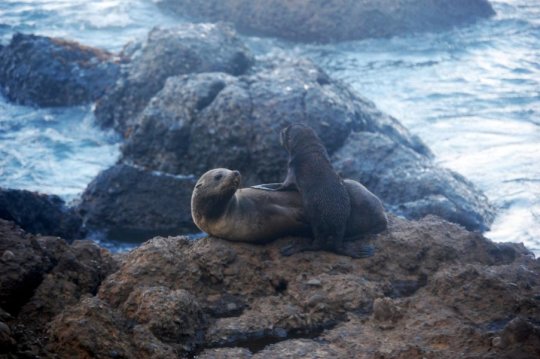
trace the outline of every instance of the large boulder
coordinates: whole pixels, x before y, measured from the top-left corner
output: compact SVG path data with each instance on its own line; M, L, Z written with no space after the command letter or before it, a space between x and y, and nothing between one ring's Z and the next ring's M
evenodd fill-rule
M332 160L337 171L345 178L349 178L359 181L384 200L387 209L394 213L411 218L418 219L430 214L434 214L464 226L470 230L487 231L494 217L494 208L489 203L485 195L476 189L473 184L460 175L450 170L437 166L432 161L413 150L391 140L382 134L366 132L358 132L350 135L343 147L333 154Z
M204 73L170 77L137 119L137 124L122 148L122 161L135 164L144 168L178 174L201 174L211 168L224 167L240 170L246 185L283 181L287 166L287 152L279 145L279 131L292 122L303 122L314 128L331 154L339 153L333 157L338 170L346 177L360 180L383 200L391 211L416 219L432 212L471 229L486 230L492 222L494 211L483 194L461 176L433 164L431 151L416 137L412 135L395 119L379 111L373 103L355 94L345 85L328 77L326 73L309 61L280 55L270 55L259 59L245 75L237 76L221 73ZM374 140L368 147L355 140L359 136L368 136ZM387 146L396 150L392 153L388 151ZM353 160L347 160L347 156L354 156Z
M59 236L67 240L71 240L84 237L84 232L81 228L82 224L81 218L76 214L72 208L66 206L65 202L59 197L55 195L42 194L25 190L9 189L0 188L0 218L14 222L26 231L34 234L38 234L54 236Z
M134 119L144 109L148 102L163 86L168 77L187 73L208 72L218 71L238 75L246 71L252 62L252 56L249 51L239 39L231 28L221 24L184 24L176 27L167 29L155 28L150 32L146 41L131 46L131 51L126 51L126 56L131 57L131 63L127 65L122 78L97 104L95 112L97 122L104 127L112 127L127 136L132 128Z
M122 148L123 161L149 168L178 174L185 173L201 174L208 169L218 167L229 167L241 170L248 183L273 182L281 181L286 170L286 151L279 145L279 131L292 122L305 122L316 130L331 154L343 145L351 131L367 131L382 132L393 140L430 157L430 151L417 137L413 136L396 120L378 111L372 103L356 95L346 86L329 78L326 73L309 61L280 55L261 58L247 74L236 77L221 73L192 74L168 78L164 87L151 101L138 119L135 129Z
M8 100L25 105L50 106L69 106L90 103L96 100L103 95L107 88L112 87L120 74L118 59L108 52L63 39L16 33L9 44L0 49L0 90Z
M306 252L283 258L278 251L290 239L283 239L264 245L233 243L214 238L190 241L183 237L155 238L129 253L118 270L103 281L96 297L83 299L57 316L50 326L48 350L61 357L115 356L141 358L150 356L162 358L174 356L186 357L196 354L202 358L313 358L354 358L400 357L405 358L505 357L526 358L540 354L539 326L540 302L537 294L540 290L540 265L521 244L495 244L481 236L435 217L426 217L418 223L392 218L388 231L377 235L375 257L357 260L325 252Z
M191 195L196 179L191 176L175 176L170 174L148 171L125 164L118 164L102 172L88 185L77 208L87 229L98 229L107 231L109 239L147 239L159 234L163 235L168 234L188 233L197 230L191 219L190 203Z
M295 41L326 42L402 35L415 32L444 30L459 25L470 23L480 18L485 18L495 14L488 0L366 0L362 1L352 0L334 0L326 1L304 0L215 0L201 1L179 0L159 0L158 4L167 11L171 11L185 18L208 21L224 21L233 22L239 30L248 34L275 36Z

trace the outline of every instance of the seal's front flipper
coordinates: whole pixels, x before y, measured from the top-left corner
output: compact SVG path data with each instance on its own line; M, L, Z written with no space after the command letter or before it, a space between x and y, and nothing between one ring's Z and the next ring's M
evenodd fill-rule
M355 241L356 242L348 242L344 243L344 246L335 251L338 254L351 257L355 259L365 258L372 257L375 253L375 248L372 244Z
M280 183L271 183L267 184L261 184L249 187L252 188L261 190L274 191L278 191L280 186L283 185Z
M284 186L284 184L280 183L270 183L268 184L262 184L251 186L250 188L269 191L295 191L297 190L296 185L292 184L288 186Z

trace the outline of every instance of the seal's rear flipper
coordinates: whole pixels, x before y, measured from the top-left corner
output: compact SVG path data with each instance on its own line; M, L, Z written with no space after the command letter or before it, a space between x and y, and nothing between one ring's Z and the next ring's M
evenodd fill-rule
M372 257L375 253L375 247L371 244L367 243L355 242L346 242L343 249L336 252L338 254L349 256L356 259Z
M337 254L351 257L355 259L366 258L373 256L375 253L375 247L368 243L356 241L352 242L345 242L343 247L330 251ZM280 248L280 253L284 256L290 256L297 253L308 251L321 251L323 250L320 245L316 244L312 240L305 238L297 238L292 242Z
M297 253L308 251L313 251L321 249L314 245L312 239L306 238L295 238L292 242L280 248L280 253L284 256L290 256Z

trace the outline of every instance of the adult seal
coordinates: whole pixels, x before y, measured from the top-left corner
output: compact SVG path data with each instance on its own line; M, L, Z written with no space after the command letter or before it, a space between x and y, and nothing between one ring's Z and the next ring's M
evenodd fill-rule
M197 227L210 235L228 240L257 243L263 243L270 240L289 235L309 235L309 223L305 220L300 195L287 192L277 192L267 191L251 188L240 188L241 178L240 172L222 168L218 168L209 171L202 175L195 185L191 201L191 209L193 220Z
M192 195L191 208L193 219L198 228L210 235L228 240L255 243L264 243L285 236L310 236L312 232L304 211L302 200L299 191L272 191L265 188L240 188L241 176L239 172L221 168L208 171L200 177L196 184ZM354 246L347 246L343 249L335 252L357 258L367 257L373 253L372 248L359 240L368 234L383 231L387 225L387 219L382 204L379 199L358 182L346 179L344 183L351 201L351 211L346 226L345 241L355 242ZM321 250L310 242L300 240L282 250L283 255L290 255L299 251L310 250ZM281 184L267 184L268 188L276 187Z

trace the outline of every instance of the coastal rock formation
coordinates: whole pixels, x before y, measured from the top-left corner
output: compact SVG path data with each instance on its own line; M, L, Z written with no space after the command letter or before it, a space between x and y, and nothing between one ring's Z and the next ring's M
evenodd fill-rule
M482 193L474 189L474 185L463 177L452 171L435 165L432 161L418 153L377 133L363 132L358 132L350 135L343 147L334 153L332 160L337 171L345 178L350 178L361 182L380 197L384 199L387 209L394 213L415 219L421 218L429 214L434 214L453 222L458 223L470 230L486 231L494 217L494 209Z
M83 218L85 226L89 229L98 229L107 231L110 239L147 239L159 234L164 235L178 233L189 233L197 230L191 219L190 203L192 191L196 181L195 177L185 176L176 176L165 173L148 171L125 164L118 164L102 172L88 185L76 210Z
M66 357L144 357L255 358L312 358L315 354L321 358L453 358L461 356L476 358L532 358L540 355L540 263L520 244L498 244L431 215L417 222L391 217L390 229L372 238L377 253L372 257L360 260L325 252L306 252L287 257L280 256L280 248L292 239L286 238L264 245L228 242L214 237L191 241L183 237L156 237L115 261L108 253L86 242L77 242L72 246L50 239L26 235L10 223L0 222L0 264L12 269L17 264L47 272L42 280L18 281L35 288L19 299L18 309L6 311L4 298L15 298L12 286L3 285L13 271L0 272L1 293L0 329L9 343L3 350L13 357L21 354ZM60 289L72 288L68 295L58 295ZM30 273L28 269L14 273Z
M252 61L252 56L247 48L237 37L235 32L229 27L219 24L183 24L173 28L165 29L155 28L150 32L145 42L132 45L130 52L124 54L132 60L124 72L120 81L97 104L95 112L97 122L104 127L113 127L125 136L129 135L134 119L144 109L148 102L163 86L168 77L187 73L210 72L222 72L238 75L244 73L249 67Z
M178 174L201 174L212 168L221 167L240 170L246 185L282 181L285 176L287 158L286 151L279 145L279 131L293 122L305 122L317 132L330 154L340 153L334 157L335 164L344 177L361 181L387 204L389 210L416 219L432 212L471 229L486 230L492 221L494 211L483 194L462 177L433 163L431 153L421 140L411 134L395 119L379 111L373 103L355 94L345 85L329 78L326 73L309 61L281 55L270 55L259 59L245 75L237 76L221 73L204 73L169 77L161 91L156 94L138 118L133 131L122 147L122 161L135 164L144 168ZM364 142L355 140L360 136L366 136L372 139L367 148ZM355 156L351 161L347 157L351 152Z
M167 12L172 12L184 18L208 21L225 21L234 23L241 32L252 35L275 36L294 41L315 42L326 42L395 36L417 32L445 30L457 26L471 23L478 19L489 17L495 14L489 2L485 0L368 0L361 1L345 0L316 1L312 0L241 0L237 1L225 0L192 1L186 0L161 0L157 3Z
M190 178L199 176L210 168L223 167L240 170L247 185L282 181L286 170L286 152L279 144L279 130L294 122L305 122L317 132L330 154L340 153L333 158L343 175L363 182L395 213L412 218L419 218L427 214L436 214L474 230L486 230L491 223L494 211L483 194L462 177L433 164L431 151L395 119L379 111L373 103L357 95L347 85L332 79L310 61L278 53L272 53L255 59L233 30L224 25L200 24L186 24L170 29L153 29L144 43L137 43L127 46L122 56L127 59L122 76L96 104L96 119L103 127L112 126L126 137L122 149L122 166L115 166L101 175L88 187L79 210L89 228L107 230L110 236L121 239L138 235L143 240L158 234L188 233L195 230L190 218L189 195L193 184ZM53 39L15 35L11 45L2 48L3 53L17 44L46 42L99 55L98 51ZM3 217L15 221L34 234L41 230L32 228L12 213ZM60 235L70 240L76 235L42 230L42 234ZM151 171L163 172L164 176L154 176ZM69 78L76 82L78 74ZM37 58L47 55L45 50ZM131 175L141 182L129 179Z
M70 241L71 240L84 237L84 232L81 228L82 224L82 220L71 208L67 207L64 201L59 196L42 194L25 190L9 189L0 188L0 218L6 220L13 221L19 226L29 233L54 236L59 236Z
M120 73L120 67L116 58L111 54L103 50L84 46L76 42L62 39L16 33L10 43L0 49L0 90L5 97L14 102L25 105L45 106L70 106L91 103L103 95L106 89L114 85Z
M109 253L90 241L76 241L69 246L62 238L34 236L26 233L11 222L0 219L0 355L12 352L18 353L6 358L17 357L34 356L36 351L42 354L46 352L45 345L47 341L46 328L52 318L64 310L67 306L76 304L82 297L95 295L102 280L109 274L118 269L118 264Z

